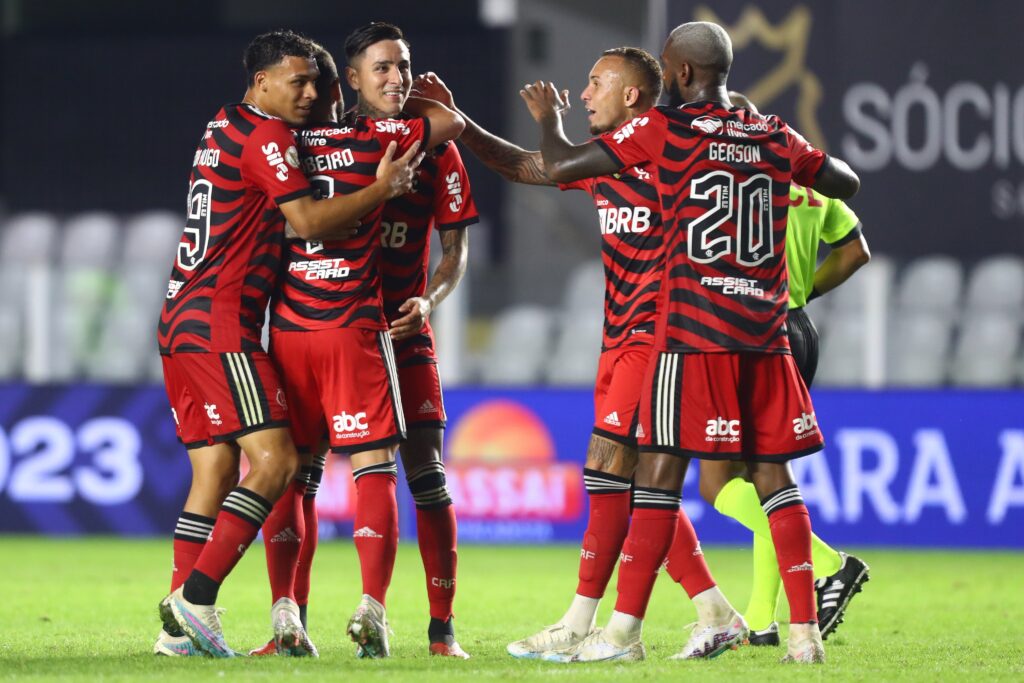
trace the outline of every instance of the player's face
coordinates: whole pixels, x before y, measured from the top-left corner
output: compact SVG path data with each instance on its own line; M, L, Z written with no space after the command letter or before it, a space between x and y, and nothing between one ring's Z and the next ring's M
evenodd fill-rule
M397 40L384 40L369 46L356 63L354 68L349 70L350 85L358 92L362 104L386 116L391 117L398 115L404 106L412 84L410 53L405 41Z
M279 63L257 74L255 86L257 106L270 114L280 118L290 125L295 126L303 125L309 120L312 107L317 95L315 84L319 73L314 60L295 56L287 56Z
M626 89L623 79L624 63L621 58L609 56L599 60L590 71L588 85L581 94L581 99L587 112L590 134L596 135L613 130L630 119L629 110L625 103Z

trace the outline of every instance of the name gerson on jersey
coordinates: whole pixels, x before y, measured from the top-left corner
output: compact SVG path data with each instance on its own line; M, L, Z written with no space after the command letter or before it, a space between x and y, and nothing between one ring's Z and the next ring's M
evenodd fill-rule
M284 218L278 206L313 192L300 168L294 136L284 122L244 103L227 105L209 122L194 156L187 203L185 228L175 257L158 328L160 353L259 351L266 306L275 287L282 260L284 237Z
M360 219L361 225L355 237L342 241L322 241L288 240L286 255L287 264L272 306L271 323L274 329L289 331L356 327L382 330L387 328L381 291L381 205ZM414 142L424 142L429 136L429 119L376 120L348 115L342 123L308 127L298 132L301 164L320 198L328 198L338 194L348 194L373 184L379 162L391 141L399 143L395 156L403 155Z
M462 228L478 222L479 218L471 193L468 176L457 148L452 142L433 148L420 165L414 190L391 200L385 205L381 228L383 289L385 312L388 322L404 315L397 310L409 298L421 296L426 290L430 257L430 231L432 227L442 231ZM433 335L428 321L418 335L394 343L398 366L435 362Z
M653 344L653 331L657 310L657 301L664 259L664 238L659 197L650 172L642 166L634 166L614 175L587 179L560 185L561 190L578 189L590 193L597 209L602 241L602 260L605 273L603 351L623 346Z
M790 181L811 186L826 156L775 116L762 116L740 108L727 109L719 102L696 102L676 108L657 107L596 141L623 169L648 161L661 198L666 246L665 282L661 288L655 346L658 351L689 352L752 352L790 353L785 324L788 296L784 254Z

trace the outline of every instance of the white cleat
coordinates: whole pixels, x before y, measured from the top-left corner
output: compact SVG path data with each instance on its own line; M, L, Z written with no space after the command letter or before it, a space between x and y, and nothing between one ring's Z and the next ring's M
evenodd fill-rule
M183 587L180 587L160 602L160 614L166 625L175 621L197 649L207 655L217 658L234 658L237 654L226 644L219 617L225 610L212 605L200 605L188 602L183 595Z
M298 605L290 598L282 597L273 604L271 611L271 618L274 635L274 643L276 651L279 655L301 657L318 657L317 649L309 638L301 623Z
M540 657L545 661L565 663L599 662L606 661L643 661L646 657L646 652L643 643L638 639L626 645L617 645L606 638L606 631L596 630L575 646L562 652L547 652Z
M184 635L178 636L173 636L161 629L159 636L153 647L154 654L163 656L178 657L203 656L203 654L192 643L188 636Z
M508 645L506 649L511 656L521 659L537 659L546 653L556 653L563 652L581 643L589 634L580 635L564 624L560 623L547 627L537 633Z
M730 649L734 649L747 640L749 632L746 622L741 615L733 611L726 623L718 625L697 623L693 625L690 638L680 652L669 658L675 660L705 658L713 658Z
M819 628L817 623L810 624L791 624L787 650L787 655L780 660L784 663L821 664L825 662L825 653Z
M390 658L389 629L383 605L364 593L362 601L349 621L347 632L352 641L357 644L356 658Z

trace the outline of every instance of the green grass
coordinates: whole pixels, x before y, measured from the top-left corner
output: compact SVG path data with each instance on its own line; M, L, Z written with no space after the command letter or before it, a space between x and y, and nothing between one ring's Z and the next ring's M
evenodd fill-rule
M457 623L459 641L474 657L467 662L432 659L426 655L426 598L420 561L415 545L403 544L388 601L394 657L384 661L356 661L343 629L359 597L359 571L350 543L324 542L317 558L310 615L311 633L321 652L319 661L276 658L226 660L157 658L149 653L159 627L156 606L167 588L170 560L170 541L136 541L101 538L70 540L0 537L0 679L127 680L204 680L225 677L272 680L413 680L419 681L584 680L589 682L690 677L704 681L825 679L876 683L892 680L1023 680L1024 672L1024 555L1012 553L930 552L866 549L860 553L872 566L872 580L854 600L844 625L826 644L828 663L823 667L780 666L781 649L744 648L708 662L667 662L684 641L683 625L694 619L694 611L679 587L664 578L658 581L645 629L648 662L576 666L516 661L504 654L505 644L559 618L574 590L577 550L572 547L461 547ZM220 603L229 609L223 620L228 642L240 650L264 643L269 635L269 598L261 547L255 546L222 589ZM722 589L742 609L748 594L749 550L712 546L706 554ZM604 601L599 621L605 621L613 600Z

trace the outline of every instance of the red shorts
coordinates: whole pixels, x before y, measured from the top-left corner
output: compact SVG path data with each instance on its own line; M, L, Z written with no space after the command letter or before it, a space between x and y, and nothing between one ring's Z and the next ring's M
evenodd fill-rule
M257 430L288 426L288 410L282 385L266 353L262 352L212 353L197 352L162 355L165 386L176 424L177 438L189 449L230 441Z
M405 421L409 428L444 428L446 424L446 416L444 408L442 391L437 364L432 362L409 365L398 369L399 382L405 415Z
M624 347L603 351L600 356L594 394L595 418L593 434L636 448L637 443L635 435L637 415L646 369L652 353L651 346L644 345Z
M644 381L637 434L640 452L661 452L704 459L754 460L782 462L819 451L823 446L810 397L791 355L755 353L661 353L653 353Z
M338 328L317 331L272 331L270 349L272 358L282 377L290 407L292 435L298 449L306 453L315 448L327 436L333 452L352 453L382 448L399 442L406 435L390 338L386 331L358 328Z

